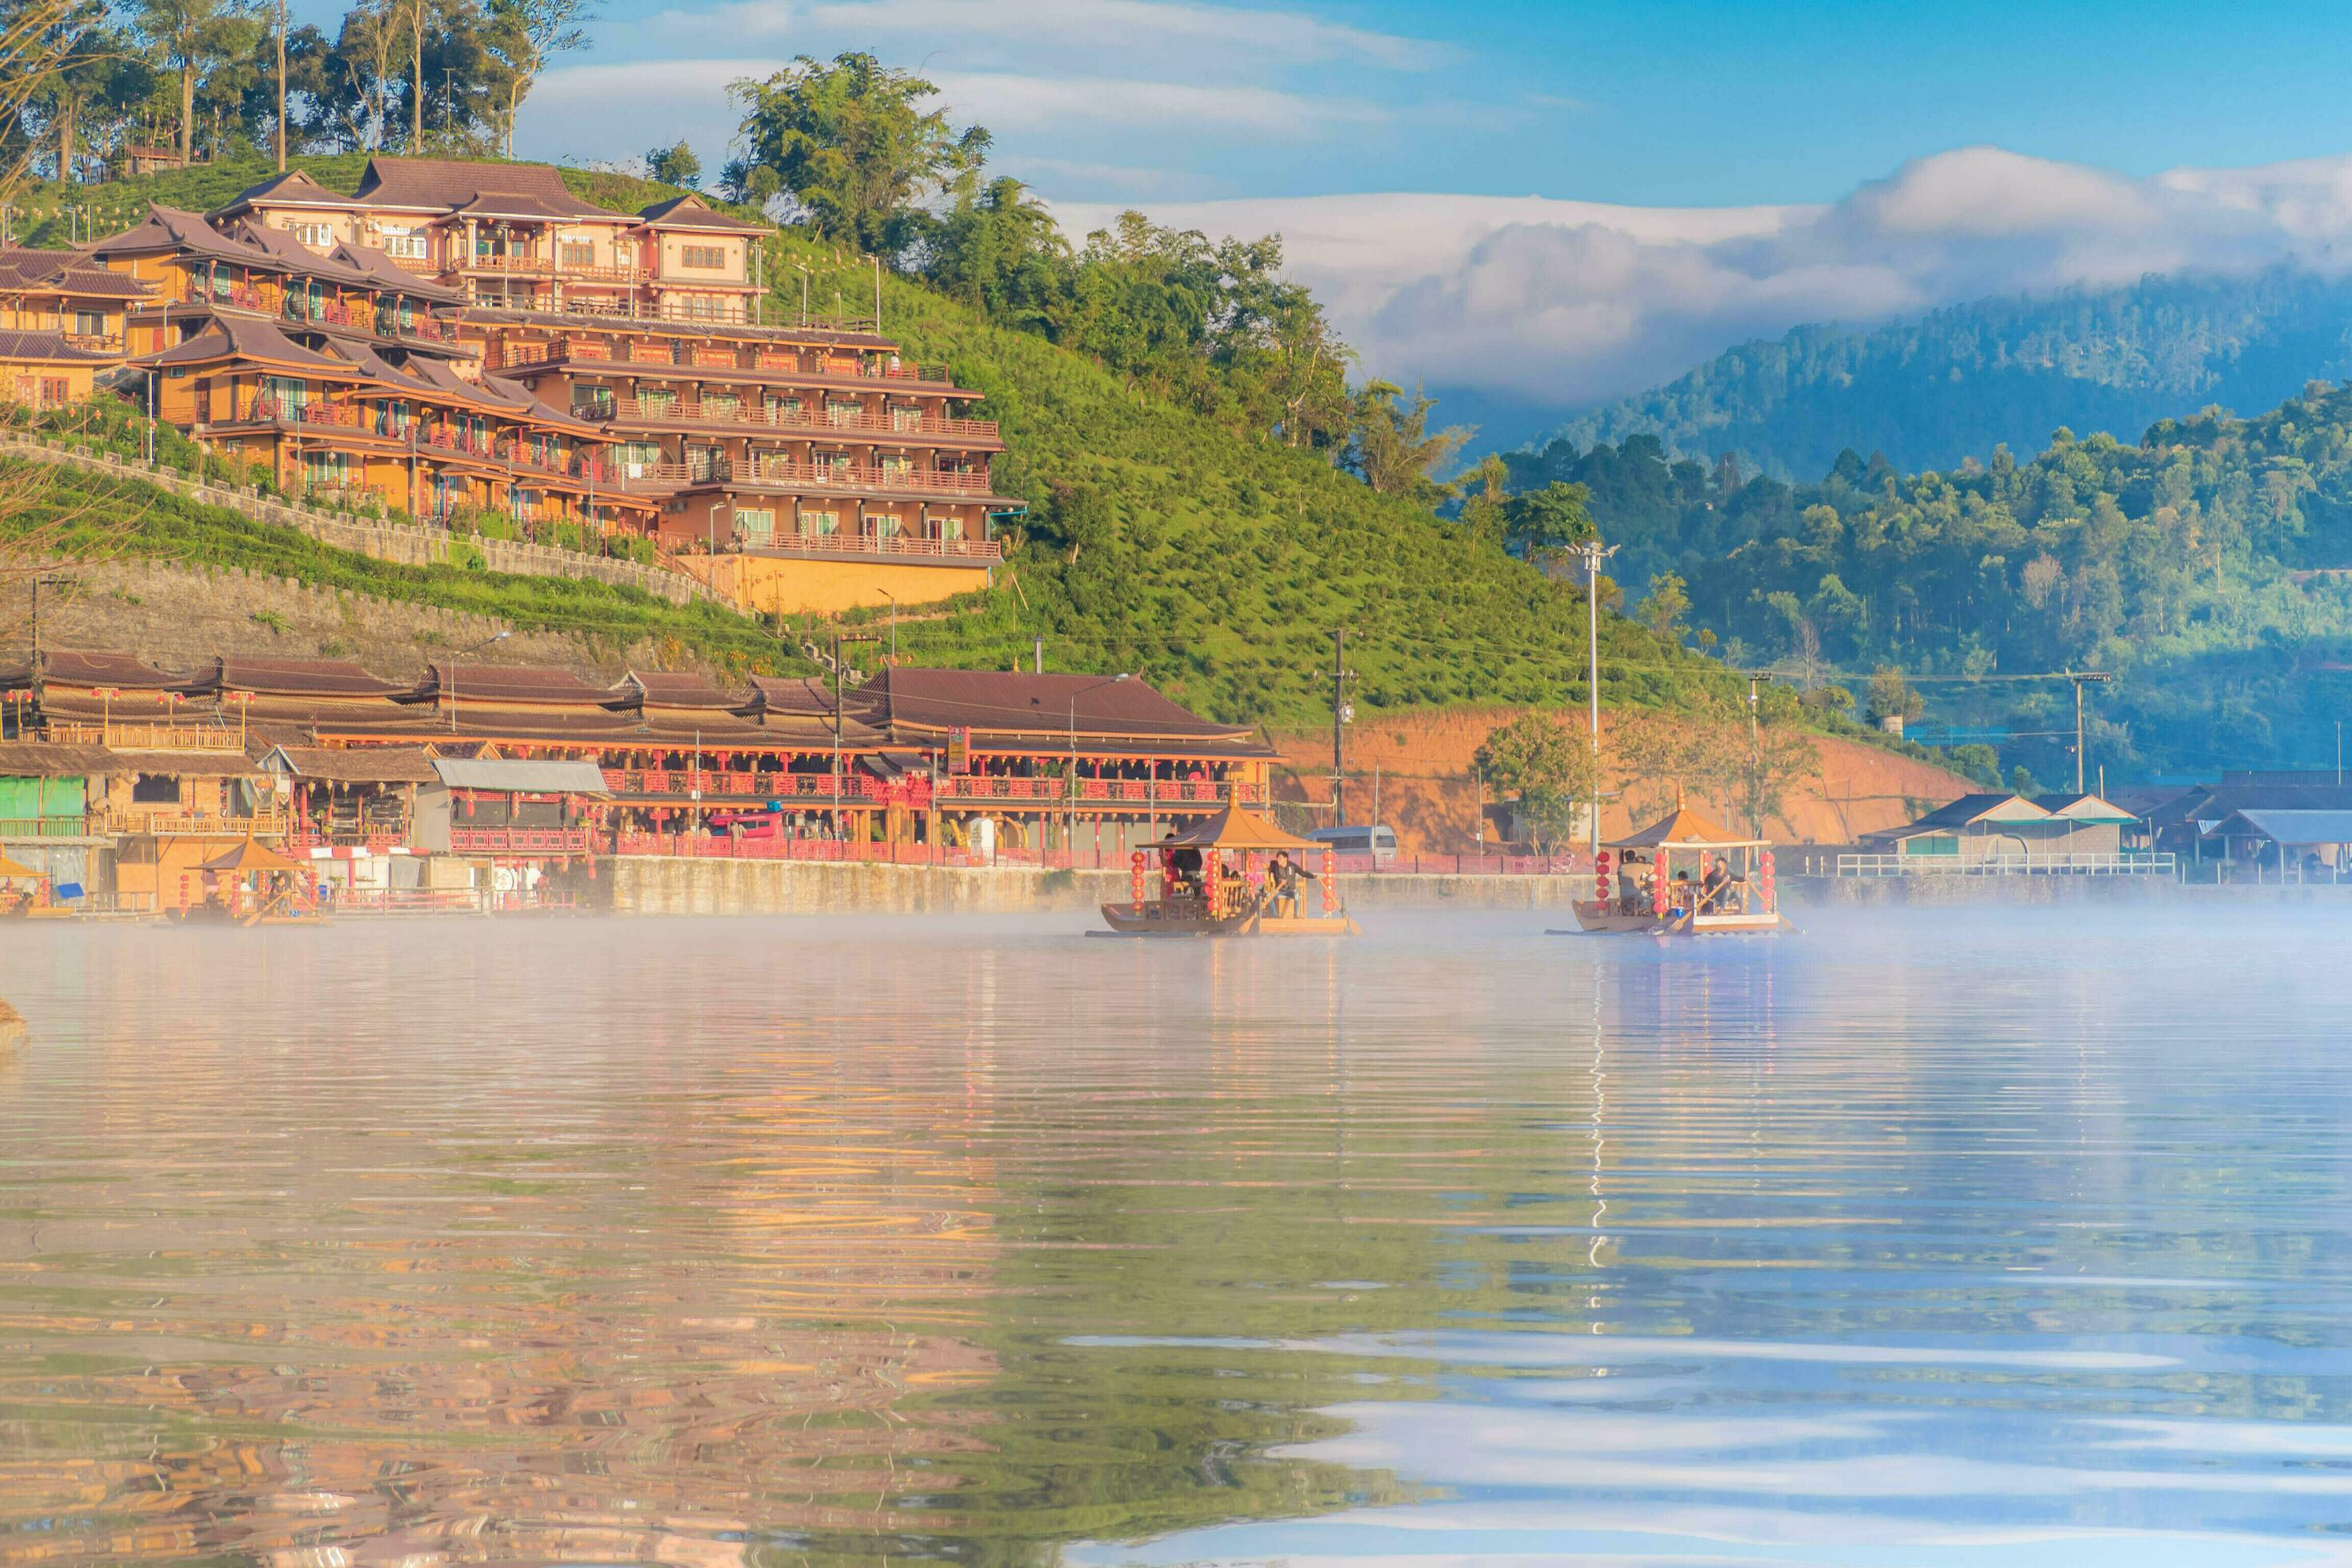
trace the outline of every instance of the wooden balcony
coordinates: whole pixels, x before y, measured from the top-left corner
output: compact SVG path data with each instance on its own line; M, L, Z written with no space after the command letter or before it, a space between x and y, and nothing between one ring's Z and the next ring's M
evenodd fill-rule
M170 809L145 810L135 807L108 807L100 819L109 834L143 834L159 836L283 837L289 825L285 812L275 810L258 813L249 816Z
M58 743L97 745L118 750L152 751L239 752L245 748L245 735L237 726L211 721L114 716L97 723L52 720L44 726L45 738ZM156 693L127 693L113 700L125 707L144 700L152 709Z
M894 367L883 363L856 367L835 363L812 365L794 356L727 350L725 359L698 357L694 353L650 344L633 344L617 351L604 344L561 343L543 348L512 351L503 357L501 368L571 365L625 368L638 365L671 370L688 380L702 373L771 382L782 380L869 388L877 384L906 389L954 390L948 367L903 363Z
M785 555L816 558L923 558L964 563L980 568L1002 559L1003 546L993 540L929 539L907 535L778 532L765 536L751 533L739 534L746 554Z
M792 431L820 437L868 436L886 443L891 438L915 442L929 439L985 442L1002 445L998 422L921 414L914 418L899 413L879 416L862 409L853 413L806 407L793 411L740 404L730 406L702 401L649 399L634 396L573 407L576 416L623 423L692 426L744 431Z
M991 478L987 473L887 468L847 464L821 464L773 458L740 460L722 457L692 463L667 462L647 466L646 479L667 485L721 484L856 494L893 492L993 498Z
M557 827L498 826L453 826L448 830L452 853L507 856L583 855L590 852L591 830L585 826Z

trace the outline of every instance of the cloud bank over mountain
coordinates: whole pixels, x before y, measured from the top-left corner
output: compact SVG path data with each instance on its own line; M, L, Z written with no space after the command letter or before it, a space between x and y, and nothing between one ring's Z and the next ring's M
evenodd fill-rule
M1398 194L1143 205L1156 220L1220 235L1282 232L1294 273L1327 297L1368 370L1393 378L1515 393L1555 405L1591 403L1644 389L1731 345L1811 321L1870 324L1989 295L2130 282L2154 272L2251 273L2283 262L2333 275L2352 259L2352 154L2239 170L2179 169L2145 179L1990 147L1969 147L1919 158L1826 205L1663 210L1526 198ZM1056 206L1066 226L1081 235L1117 209L1072 204Z

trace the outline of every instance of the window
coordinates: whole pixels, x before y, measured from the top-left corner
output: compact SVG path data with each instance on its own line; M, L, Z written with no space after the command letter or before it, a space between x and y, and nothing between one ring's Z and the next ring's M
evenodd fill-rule
M839 529L838 514L832 511L809 511L803 513L801 519L802 531L805 534L830 536L837 533Z
M726 254L720 247L688 245L680 247L680 264L686 268L715 270L722 268L727 265Z
M576 241L567 240L561 243L560 264L566 268L587 268L596 266L595 248L593 241Z
M825 405L827 425L837 427L850 426L856 423L861 411L857 403L829 402Z
M735 528L738 536L763 543L772 539L774 531L774 513L772 509L739 509L734 511Z
M131 795L132 802L142 804L179 804L182 798L180 782L170 774L142 773L135 775Z
M88 337L103 337L107 335L107 320L101 312L84 310L77 310L74 315L73 331L78 335Z
M383 237L383 250L393 258L423 261L428 258L427 237L421 231L386 231Z
M311 248L320 250L331 248L336 242L336 235L331 226L325 222L302 220L291 223L289 229L299 242Z
M45 406L54 407L65 405L70 401L68 382L66 378L44 377L41 382L40 404Z

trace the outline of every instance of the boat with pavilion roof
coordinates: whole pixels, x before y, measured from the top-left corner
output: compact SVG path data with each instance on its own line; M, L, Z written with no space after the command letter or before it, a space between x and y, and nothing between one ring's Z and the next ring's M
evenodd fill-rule
M1596 858L1594 897L1571 905L1579 931L1589 933L1674 935L1749 934L1777 931L1785 925L1778 912L1772 850L1768 840L1738 835L1687 805L1678 789L1675 810L1637 832L1605 844Z
M1237 804L1229 804L1212 816L1167 836L1157 843L1159 897L1150 897L1154 857L1140 848L1130 855L1131 899L1100 906L1110 931L1088 933L1095 936L1183 937L1360 934L1360 929L1343 909L1338 890L1335 857L1328 847L1292 835ZM1269 868L1275 853L1304 854L1319 849L1323 853L1320 872L1301 868L1303 879L1317 883L1320 906L1316 914L1303 914L1296 903L1286 907L1269 880Z

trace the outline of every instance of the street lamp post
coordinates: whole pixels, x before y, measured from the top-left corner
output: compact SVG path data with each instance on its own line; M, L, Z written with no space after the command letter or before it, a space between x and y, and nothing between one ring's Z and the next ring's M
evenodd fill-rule
M1593 797L1589 811L1591 847L1597 862L1600 848L1599 798L1600 757L1597 630L1598 623L1597 581L1601 562L1615 552L1617 545L1603 546L1596 537L1582 545L1579 551L1588 575L1588 672L1589 740L1594 773Z
M1075 823L1077 791L1077 758L1076 747L1075 710L1076 698L1092 690L1128 680L1129 674L1122 672L1112 677L1075 689L1069 694L1067 708L1069 772L1066 799L1066 848L1075 857Z
M448 668L447 695L449 703L449 731L454 735L457 729L457 659L508 638L512 635L510 630L500 630L490 637L453 654Z
M841 651L844 646L879 641L871 634L844 634L836 631L833 637L832 672L834 679L834 739L832 771L833 826L837 837L842 834L842 791L843 773L842 752L843 700Z
M898 604L898 596L886 588L877 588L890 603L889 657L895 666L898 655L897 636Z

